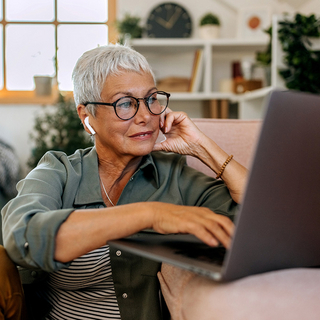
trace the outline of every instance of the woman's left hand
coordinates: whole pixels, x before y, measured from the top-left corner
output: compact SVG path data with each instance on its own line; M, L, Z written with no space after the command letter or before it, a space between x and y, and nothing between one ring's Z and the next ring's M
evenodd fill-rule
M162 151L173 152L181 154L190 155L195 155L195 151L199 148L201 138L203 134L196 126L191 120L186 113L182 112L173 112L168 108L163 116L161 114L160 125L160 130L165 134L166 140L160 143L155 144L153 151Z

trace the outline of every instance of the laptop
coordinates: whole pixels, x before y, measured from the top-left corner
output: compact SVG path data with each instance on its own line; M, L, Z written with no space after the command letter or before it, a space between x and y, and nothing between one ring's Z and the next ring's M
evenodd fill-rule
M211 248L192 235L177 234L161 235L146 231L129 238L112 241L109 243L120 249L154 260L171 264L197 273L217 281L230 281L251 275L287 268L310 267L320 267L320 95L316 95L291 91L273 91L269 97L263 123L253 159L243 201L238 210L235 221L236 228L230 249L226 251L223 247Z

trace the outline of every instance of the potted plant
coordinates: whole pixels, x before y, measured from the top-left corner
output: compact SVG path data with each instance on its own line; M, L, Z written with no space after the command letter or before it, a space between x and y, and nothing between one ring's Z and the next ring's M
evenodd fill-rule
M263 31L269 35L269 42L265 51L260 51L256 52L256 62L257 62L256 66L259 66L263 68L265 73L265 77L267 86L271 86L271 71L272 51L272 27L267 28Z
M320 19L314 15L306 16L297 13L293 19L285 18L284 20L279 22L279 27L278 36L284 53L284 57L283 61L286 67L279 70L280 75L282 76L288 89L296 90L314 93L320 93L320 79L319 75L320 55L320 47L315 47L310 39L320 39Z
M119 42L123 44L126 40L129 40L135 38L141 38L142 36L143 29L140 25L141 18L133 16L128 13L127 13L122 20L117 20L116 23L116 27L119 33Z
M217 38L219 37L220 25L220 21L218 17L212 13L208 13L201 17L199 24L200 26L199 30L200 36L200 37L204 39L212 39Z

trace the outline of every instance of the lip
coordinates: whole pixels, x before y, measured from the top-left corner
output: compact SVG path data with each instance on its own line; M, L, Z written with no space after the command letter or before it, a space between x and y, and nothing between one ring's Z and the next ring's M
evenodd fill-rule
M151 138L153 134L153 131L145 131L143 132L139 132L130 136L130 138L138 140L147 140Z

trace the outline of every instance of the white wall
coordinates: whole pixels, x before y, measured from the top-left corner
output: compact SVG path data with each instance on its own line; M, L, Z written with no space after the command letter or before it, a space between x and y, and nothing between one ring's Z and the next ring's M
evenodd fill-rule
M308 14L314 13L318 15L320 14L320 1L318 0L311 0L301 7L299 11L300 12L305 15L310 15Z
M233 7L231 9L229 5L224 4L223 1L205 0L200 0L196 1L192 0L175 0L174 2L179 4L186 8L191 17L193 24L193 31L192 37L198 37L198 29L196 26L199 20L202 15L209 11L217 12L221 21L221 25L223 26L221 30L221 37L231 38L236 36L236 30L234 27L234 22L237 16L236 11ZM141 16L143 24L147 19L149 14L152 9L159 4L165 2L160 0L118 0L118 17L121 18L125 13L129 13L133 15Z
M222 23L221 30L221 37L228 38L236 37L237 29L237 10L241 8L261 5L270 7L270 13L294 12L296 9L291 7L282 0L216 0L174 0L185 7L189 12L193 20L194 26L194 30L193 37L198 37L197 23L202 15L209 11L215 12L220 18ZM32 147L32 143L29 136L32 131L36 114L42 110L41 106L23 105L4 105L0 103L0 137L13 146L20 160L22 168L23 175L27 173L28 169L26 163L30 155ZM144 22L152 8L163 1L159 0L118 0L118 17L121 18L125 13L129 12L134 15L139 15ZM175 110L184 110L192 117L199 117L203 116L203 111L200 103L183 101L171 103L171 107ZM308 14L313 13L320 14L320 0L309 0L303 5L299 7L299 11L304 14Z

